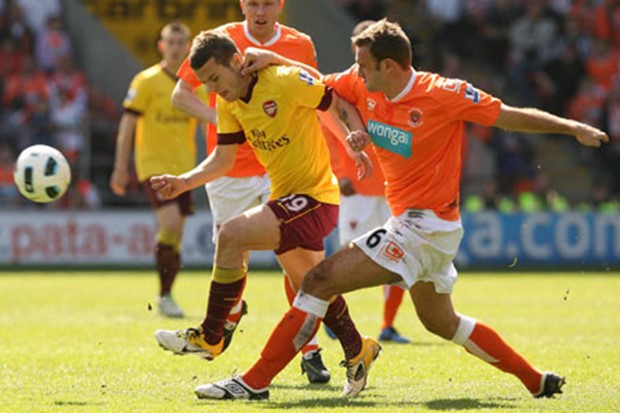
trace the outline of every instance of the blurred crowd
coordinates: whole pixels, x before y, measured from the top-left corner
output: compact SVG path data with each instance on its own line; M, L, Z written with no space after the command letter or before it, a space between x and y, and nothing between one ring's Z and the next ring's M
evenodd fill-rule
M609 134L611 142L602 149L581 148L571 139L559 137L550 145L529 135L473 126L468 131L468 137L482 143L494 157L493 173L464 175L464 179L478 182L464 182L465 191L462 201L466 210L485 208L531 211L535 210L596 209L618 212L620 193L620 0L331 0L353 14L357 20L387 18L401 24L412 38L414 51L414 66L421 70L436 71L446 76L466 79L482 89L499 97L511 105L536 107L599 127ZM572 194L569 200L552 185L559 180L543 173L536 161L544 150L554 151L545 157L563 158L566 166L575 165L587 175L589 193Z
M581 148L565 137L558 137L549 148L529 135L476 126L467 130L468 140L475 139L493 156L492 173L465 173L463 204L465 210L495 209L507 211L564 210L571 208L617 211L620 195L620 0L332 0L359 21L385 17L400 23L413 40L415 68L436 71L446 76L462 78L514 105L534 106L597 126L609 134L611 142L602 149ZM97 207L115 202L106 185L113 159L114 141L120 110L119 104L111 100L98 85L90 83L76 63L70 37L63 27L61 0L0 0L0 202L4 205L24 205L12 183L13 161L21 149L35 143L49 144L61 150L73 165L74 180L69 194L57 207ZM537 166L537 151L546 151L553 157L587 171L590 192L566 198L553 186L553 180ZM129 198L129 202L139 202L140 197Z
M0 195L3 205L26 205L13 186L12 171L16 156L23 148L35 144L46 144L57 148L66 156L72 166L73 181L70 191L55 207L97 207L101 204L98 189L90 180L92 170L87 162L91 161L91 142L96 142L98 129L105 128L106 139L113 139L119 112L118 105L104 95L96 85L90 85L84 73L77 66L70 36L63 28L61 0L0 0Z

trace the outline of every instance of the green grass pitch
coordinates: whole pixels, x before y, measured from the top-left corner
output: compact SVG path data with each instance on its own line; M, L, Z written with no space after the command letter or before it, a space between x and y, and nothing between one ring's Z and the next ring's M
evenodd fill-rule
M320 331L319 338L325 361L333 374L329 385L309 385L300 372L298 357L277 377L271 388L271 400L258 402L204 401L196 399L192 391L196 385L221 379L244 370L254 362L271 330L286 308L281 276L274 272L251 272L246 290L250 313L244 319L229 350L212 363L190 356L180 357L161 351L152 335L157 328L177 329L197 325L204 315L209 279L208 272L187 272L180 274L174 294L188 315L185 320L162 319L155 309L156 277L149 271L68 272L63 273L12 272L5 270L0 273L0 412L15 412L391 412L481 411L488 412L620 412L620 274L607 273L529 274L461 274L453 296L457 310L494 326L509 342L539 368L558 372L568 377L563 395L552 400L532 399L516 378L498 371L466 353L464 349L431 335L422 328L406 295L395 325L414 342L409 345L386 345L371 374L368 387L357 399L347 400L340 396L345 370L337 365L343 356L339 344ZM377 336L382 313L382 290L376 288L346 295L353 316L362 333Z

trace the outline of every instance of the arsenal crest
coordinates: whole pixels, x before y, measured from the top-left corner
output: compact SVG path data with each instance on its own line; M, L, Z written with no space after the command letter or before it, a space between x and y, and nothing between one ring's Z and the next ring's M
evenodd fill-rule
M278 108L276 102L272 100L263 103L263 109L266 114L270 117L273 118L276 116Z
M408 122L411 127L418 127L422 125L423 121L422 117L423 113L420 109L416 108L411 108L408 113L409 117Z

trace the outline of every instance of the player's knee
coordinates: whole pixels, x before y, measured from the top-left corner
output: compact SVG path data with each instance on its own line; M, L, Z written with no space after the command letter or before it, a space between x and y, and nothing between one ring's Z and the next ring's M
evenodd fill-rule
M306 293L317 297L326 299L332 295L337 294L333 291L333 283L329 282L331 276L330 265L328 261L323 261L310 270L306 275L303 280L301 289Z
M227 248L236 245L239 238L238 232L232 224L226 223L222 224L218 230L217 237L217 242L218 248Z
M426 330L447 340L449 340L453 337L455 332L458 325L458 319L454 319L451 317L445 317L434 315L424 315L418 314L419 318Z

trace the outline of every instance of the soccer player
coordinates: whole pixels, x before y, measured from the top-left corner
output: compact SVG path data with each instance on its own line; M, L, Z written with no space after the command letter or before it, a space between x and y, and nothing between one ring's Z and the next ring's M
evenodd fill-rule
M158 48L162 57L161 62L142 71L133 78L124 102L125 111L121 118L117 139L114 168L110 180L110 187L116 195L124 196L129 179L129 161L133 146L137 176L155 212L157 227L155 258L160 284L158 307L161 314L170 317L183 317L183 311L172 298L171 291L181 264L181 243L184 225L184 217L193 213L194 207L190 192L173 199L164 200L152 190L148 181L151 176L166 173L181 173L196 164L196 147L195 142L196 120L176 109L171 105L170 96L176 84L176 72L187 55L190 45L190 31L184 24L174 22L162 28ZM203 90L197 98L207 99L206 94Z
M364 128L354 106L345 103L327 87L297 67L274 66L249 75L242 75L243 60L233 41L220 31L205 31L195 37L190 53L190 63L198 78L217 94L218 143L207 159L194 169L179 176L165 175L151 178L152 187L167 199L218 178L233 166L239 145L246 140L271 177L271 198L267 203L250 209L224 222L219 230L207 314L201 326L177 332L162 330L155 333L161 346L177 354L195 354L209 360L221 354L226 348L224 329L227 315L240 299L245 285L247 268L244 254L251 250L274 250L292 284L297 288L306 272L324 258L323 238L336 226L339 200L339 191L329 163L329 153L315 110L326 111L321 120L341 128L343 141L348 129L334 114L343 112L353 128ZM379 354L381 347L373 338L361 337L349 315L343 296L336 296L328 306L323 320L337 336L343 348L348 369L345 392L355 394L361 390L371 363ZM236 390L247 388L241 379L223 390L223 397L232 397ZM314 334L301 333L296 339L296 353ZM280 347L271 347L262 352L265 358L279 358ZM269 396L268 390L245 393L248 398L261 399ZM311 315L307 320L309 327L315 323ZM361 163L368 158L357 156Z
M294 29L278 23L278 18L284 5L284 0L240 0L240 5L245 17L245 21L229 23L218 28L224 32L231 38L242 53L249 47L264 49L273 51L314 68L317 67L315 48L310 37ZM270 197L270 181L264 169L246 142L239 146L234 166L225 175L205 185L213 218L213 240L216 240L218 228L227 220L255 206L265 203ZM209 106L195 96L193 92L202 87L202 82L194 75L187 58L178 72L179 79L173 93L173 105L187 113L205 122L209 122L206 144L208 154L212 152L217 142L215 104L216 94L211 92ZM301 366L311 383L327 383L330 379L330 375L321 358L318 341L315 336L302 350ZM247 305L243 299L232 310L227 319L227 339L230 339L240 319L247 310ZM297 292L290 286L289 278L284 276L285 289L290 305Z
M458 274L452 262L457 251L463 232L459 215L459 184L461 164L461 140L465 121L517 131L572 135L583 145L597 147L610 139L605 133L591 126L531 108L515 108L461 80L444 78L434 73L416 71L412 66L411 43L398 24L382 20L371 26L353 39L356 49L356 64L347 71L328 77L325 81L344 98L355 104L365 122L367 132L355 131L347 138L353 150L360 150L371 141L387 180L386 196L392 215L383 226L367 233L316 266L305 277L293 305L273 331L259 360L243 375L196 388L201 397L247 399L259 392L267 392L272 380L294 356L300 345L300 336L309 336L316 331L330 304L331 297L350 291L385 284L400 283L408 288L419 319L430 332L464 347L468 352L495 367L517 377L534 397L551 397L560 392L565 380L557 374L540 371L515 350L491 327L475 319L456 312L450 297ZM237 383L243 383L242 391L234 392Z
M380 168L375 168L374 173L368 179L356 180L356 165L346 153L345 148L330 133L326 132L332 153L332 166L338 179L341 193L338 226L340 246L344 246L370 230L383 224L390 216L390 210L385 199L385 178ZM405 290L401 287L396 285L384 285L383 290L384 295L383 318L379 337L379 341L387 341L402 344L410 343L409 339L399 333L393 324L399 308L403 299ZM375 22L371 20L364 20L356 25L352 32L353 38ZM368 154L373 165L379 164L373 151L369 151ZM327 327L326 332L330 337L335 338ZM356 48L352 44L353 54Z

